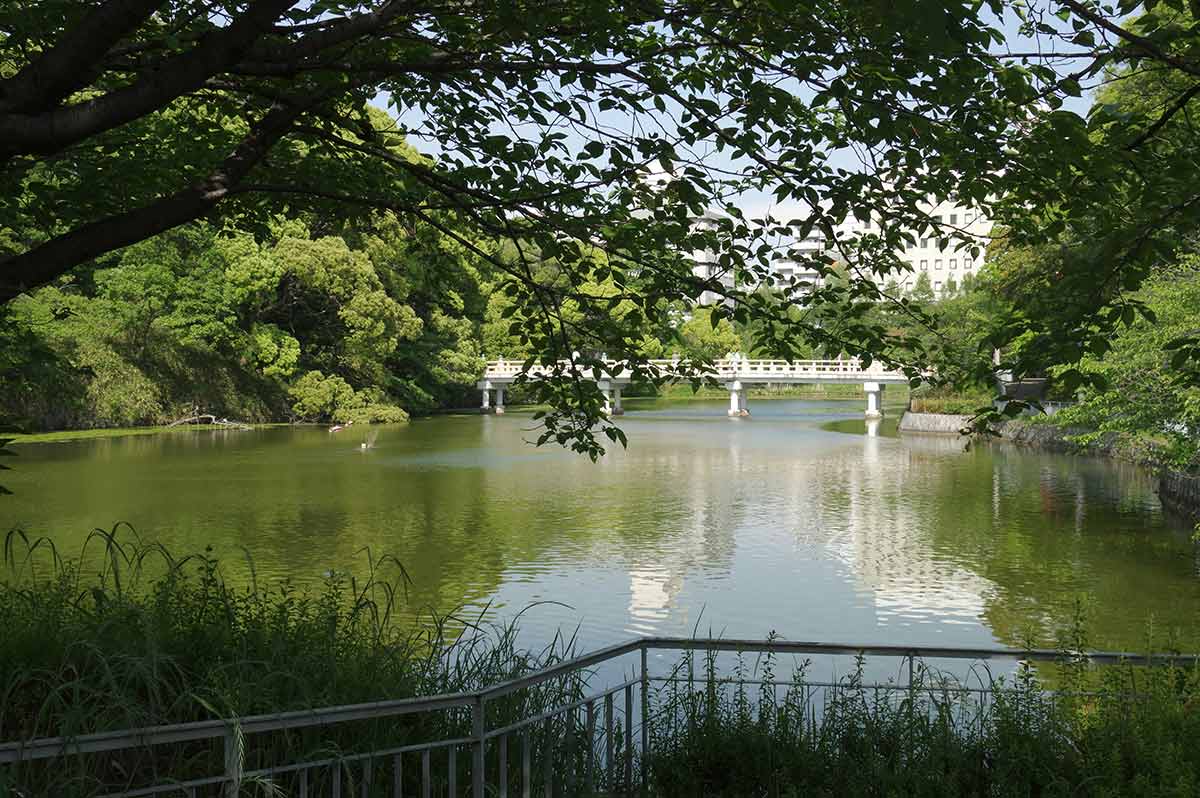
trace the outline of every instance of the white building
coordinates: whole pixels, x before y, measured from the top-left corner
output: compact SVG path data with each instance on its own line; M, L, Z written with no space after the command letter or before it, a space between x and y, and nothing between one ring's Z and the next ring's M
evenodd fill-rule
M770 263L770 273L774 280L776 289L783 289L793 285L795 291L806 291L819 284L821 274L800 259L823 254L827 247L826 239L819 233L814 233L803 239L791 242L788 248L788 255L782 255ZM696 249L692 254L694 275L703 279L715 279L727 288L735 288L735 276L732 270L722 269L714 252ZM694 220L695 228L703 230L715 230L724 216L711 210ZM723 297L714 291L705 291L696 299L699 305L712 304L723 301ZM754 288L743 283L737 283L736 288Z
M924 234L912 233L915 242L895 254L911 266L912 272L887 275L882 279L895 282L903 291L911 291L921 273L927 273L935 295L941 295L954 285L962 285L965 277L978 274L983 264L992 223L978 210L952 202L922 205L919 209L944 226L948 237L953 231L973 237L979 249L978 255L973 255L969 248L962 248L959 240L949 240L945 249L941 247L936 233L927 230ZM879 231L878 221L859 222L855 220L847 223L839 233L852 237Z
M979 249L977 256L966 248L959 248L960 240L950 239L943 250L936 234L931 231L919 235L913 231L914 243L895 253L913 269L907 273L880 275L880 282L894 282L905 292L912 291L920 274L927 273L935 295L941 295L953 286L961 286L966 276L978 274L983 263L992 223L978 210L952 202L924 205L920 209L944 227L947 237L954 231L973 237ZM820 284L820 275L808 265L788 257L782 257L771 264L771 274L783 285L815 286ZM693 274L704 279L716 279L729 289L735 286L733 272L720 268L715 253L698 250L693 252ZM791 243L790 250L803 256L820 255L831 247L820 233L815 232L802 240ZM838 230L838 236L848 240L880 230L878 221L860 222L851 219ZM710 210L694 222L699 229L715 230L723 216ZM696 301L702 305L722 301L721 295L706 290ZM741 283L740 288L752 288Z

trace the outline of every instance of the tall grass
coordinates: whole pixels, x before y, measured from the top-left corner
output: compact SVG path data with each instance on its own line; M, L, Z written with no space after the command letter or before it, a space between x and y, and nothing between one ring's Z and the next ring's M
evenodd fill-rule
M364 578L331 571L318 589L306 590L287 584L230 584L211 552L178 558L159 545L142 542L130 528L94 531L77 558L67 559L46 539L30 540L18 531L8 534L3 546L8 578L0 582L0 741L61 736L378 700L474 690L549 665L572 653L575 640L556 638L539 652L518 647L515 622L501 626L485 624L480 616L427 614L416 627L394 619L408 581L402 566L392 558L367 558ZM363 750L373 742L419 741L468 733L469 723L462 713L446 712L439 716L350 725L340 732L280 735L259 741L246 766L341 750ZM6 779L39 785L51 794L90 794L93 787L114 778L111 765L69 761L70 767L30 765L18 773L0 771L0 796ZM221 773L221 751L179 745L152 762L118 763L125 779ZM578 694L578 676L515 694L493 708L494 713L529 714Z
M1027 664L1008 677L981 674L986 693L966 691L962 682L918 664L913 683L882 688L865 682L861 657L851 675L828 687L816 687L802 664L782 685L776 682L774 657L767 655L751 681L740 656L732 679L724 678L709 655L700 667L688 656L656 696L648 766L653 794L665 796L1100 796L1197 796L1200 788L1200 677L1195 668L1119 666L1090 672L1077 658L1058 670L1061 690L1050 692Z

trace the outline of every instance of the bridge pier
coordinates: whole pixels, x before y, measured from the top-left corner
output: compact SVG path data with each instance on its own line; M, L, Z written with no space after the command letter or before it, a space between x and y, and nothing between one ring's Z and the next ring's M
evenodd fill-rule
M483 380L477 383L477 388L481 390L482 399L481 400L480 412L485 414L491 413L504 414L504 401L505 387L500 384L496 384L489 380ZM492 392L495 391L496 397L496 403L494 407L492 405Z
M604 400L604 414L610 416L616 416L623 415L622 397L621 393L622 389L621 385L612 383L607 381L601 381L599 384Z
M728 412L729 417L741 417L749 415L748 407L746 397L746 390L741 381L735 381L725 385L730 392L730 406Z
M877 382L865 382L863 387L867 397L867 408L864 416L869 419L878 419L883 417L882 403L881 402L884 384Z

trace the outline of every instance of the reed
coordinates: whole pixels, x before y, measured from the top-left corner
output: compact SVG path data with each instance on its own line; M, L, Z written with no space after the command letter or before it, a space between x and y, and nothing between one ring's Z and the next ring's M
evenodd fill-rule
M317 589L300 589L288 583L265 585L253 577L241 587L226 581L212 552L177 558L160 545L144 542L125 525L91 534L77 558L65 558L47 539L31 540L18 531L8 534L3 546L8 578L0 584L0 617L5 639L0 649L0 741L63 736L217 718L226 719L298 709L473 690L537 670L573 654L574 638L557 637L539 651L525 650L516 643L517 618L502 626L486 623L482 614L426 614L416 626L396 618L409 579L398 561L365 553L365 576L331 572ZM98 762L72 758L0 770L0 797L19 782L25 794L90 795L101 787L167 776L177 779L222 772L221 750L188 745L165 748L135 762ZM376 740L391 744L468 734L470 721L461 713L447 712L439 716L349 724L334 730L261 736L246 765L368 749ZM576 676L515 694L492 710L520 718L578 696L579 680ZM99 565L94 572L79 563Z
M1200 731L1200 676L1194 668L1121 666L1092 671L1068 656L1055 675L1057 690L1051 691L1028 665L1005 677L975 672L986 693L964 691L964 682L918 664L913 683L886 689L866 684L861 657L852 673L829 687L815 687L803 664L782 684L775 684L775 658L769 655L751 668L739 657L729 680L708 656L701 665L685 656L673 679L657 691L648 762L652 794L663 796L892 796L1180 796L1200 794L1200 751L1193 743Z

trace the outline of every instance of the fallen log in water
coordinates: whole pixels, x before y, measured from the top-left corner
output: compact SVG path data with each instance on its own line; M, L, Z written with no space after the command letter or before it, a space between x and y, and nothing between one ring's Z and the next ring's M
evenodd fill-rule
M179 419L169 424L168 427L174 427L187 424L217 426L226 428L245 429L250 429L251 426L243 422L229 420L225 418L218 419L213 414L199 414L192 416Z

